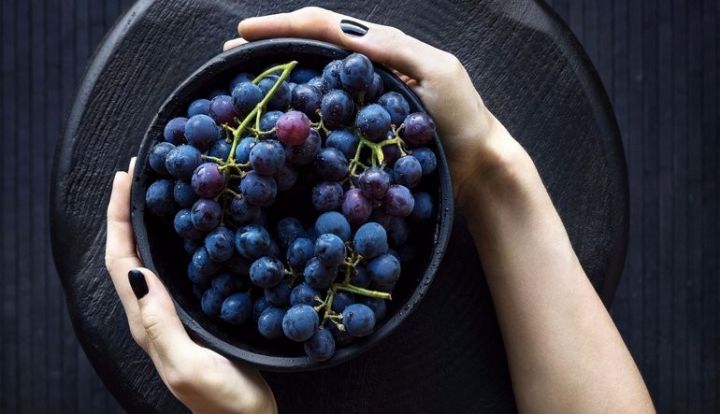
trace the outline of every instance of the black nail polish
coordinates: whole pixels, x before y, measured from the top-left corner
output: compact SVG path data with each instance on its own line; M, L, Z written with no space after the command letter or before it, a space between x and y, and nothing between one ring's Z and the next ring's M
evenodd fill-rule
M360 23L351 20L343 19L340 23L341 30L346 34L359 37L365 35L369 29L369 28Z
M135 295L138 300L145 296L148 292L148 286L144 274L140 271L136 269L131 269L128 274L129 282L133 291Z

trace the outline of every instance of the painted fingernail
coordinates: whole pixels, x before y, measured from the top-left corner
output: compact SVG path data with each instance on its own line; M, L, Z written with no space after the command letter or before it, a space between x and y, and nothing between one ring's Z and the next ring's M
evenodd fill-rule
M148 292L148 286L143 273L137 269L131 269L128 273L129 282L133 291L133 292L138 300L145 296Z
M340 27L342 31L346 34L353 36L357 36L359 37L363 36L368 32L369 28L362 24L358 22L350 20L344 19L340 23Z

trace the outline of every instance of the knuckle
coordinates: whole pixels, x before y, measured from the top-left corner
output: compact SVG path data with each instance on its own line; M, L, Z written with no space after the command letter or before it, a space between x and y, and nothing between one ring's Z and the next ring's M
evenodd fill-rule
M387 28L387 34L390 39L394 42L399 42L403 40L405 38L406 34L401 30L395 27L390 26L386 26Z
M174 391L177 395L185 395L189 393L194 389L196 381L195 377L186 370L175 367L168 367L165 371L163 376L168 387Z
M315 18L323 16L329 11L321 7L313 6L307 6L297 10L297 13L310 18Z

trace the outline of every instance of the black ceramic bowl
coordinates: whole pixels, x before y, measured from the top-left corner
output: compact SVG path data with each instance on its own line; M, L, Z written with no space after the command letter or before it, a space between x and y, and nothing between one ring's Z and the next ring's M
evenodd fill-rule
M387 316L370 336L355 340L352 344L338 347L333 359L318 364L306 356L301 345L283 340L269 340L262 337L254 326L232 327L203 314L197 298L193 295L191 284L185 274L189 258L168 220L163 220L144 212L144 194L153 177L146 160L149 150L162 136L162 130L167 121L176 116L184 116L189 103L219 87L225 89L233 75L243 71L257 73L272 64L297 60L302 65L320 69L331 60L344 58L349 52L328 43L298 39L274 39L249 43L216 56L186 79L162 106L147 131L141 144L135 169L132 192L132 221L139 253L144 265L157 273L173 297L180 318L189 332L197 341L229 358L244 361L266 370L281 371L302 371L332 366L354 358L377 344L400 325L417 306L429 288L445 252L452 226L453 216L453 196L448 166L437 135L431 145L438 158L438 167L435 173L423 180L424 190L433 194L436 201L435 219L413 229L416 242L416 260L411 264L404 264L400 280L393 293L393 300L389 301ZM424 110L421 103L411 90L389 70L376 63L375 69L385 82L386 90L393 90L403 94L410 104L411 112Z

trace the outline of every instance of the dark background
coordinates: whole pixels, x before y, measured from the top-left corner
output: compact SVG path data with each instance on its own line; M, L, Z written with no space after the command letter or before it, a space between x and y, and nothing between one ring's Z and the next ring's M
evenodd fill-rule
M718 197L720 142L720 88L718 74L720 51L720 0L553 0L548 2L568 23L594 62L612 101L622 133L628 163L631 205L630 244L624 273L611 311L639 366L660 412L717 412L720 408L720 272L718 268L720 223ZM89 365L74 336L50 253L48 219L49 178L55 143L89 59L108 29L132 2L125 0L19 1L3 0L0 9L2 48L0 99L2 210L0 290L0 412L103 412L120 410Z

